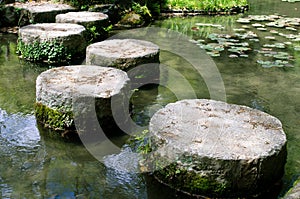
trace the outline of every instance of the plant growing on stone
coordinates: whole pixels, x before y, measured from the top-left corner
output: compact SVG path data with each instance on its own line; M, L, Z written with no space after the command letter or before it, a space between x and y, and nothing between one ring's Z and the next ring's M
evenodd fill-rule
M150 153L152 150L151 145L151 141L149 137L148 136L149 131L148 130L144 130L143 132L136 134L131 140L130 138L129 144L137 153L146 154Z
M53 109L50 108L40 103L36 103L35 106L35 114L37 118L38 121L50 128L56 130L61 130L70 129L74 127L74 124L73 115L71 111L61 111Z
M37 62L41 62L44 61L50 63L62 63L70 61L72 57L72 51L70 50L62 44L56 41L38 42L36 42L32 44L26 44L20 39L18 40L17 49L17 54L21 55L24 59Z

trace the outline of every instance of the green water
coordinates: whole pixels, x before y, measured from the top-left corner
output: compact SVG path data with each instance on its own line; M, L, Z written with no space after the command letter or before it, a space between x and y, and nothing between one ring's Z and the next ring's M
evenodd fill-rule
M119 154L108 158L102 163L95 159L83 146L60 139L56 139L54 133L37 126L33 114L33 104L35 100L35 79L40 73L48 68L21 62L14 53L17 39L15 35L0 35L0 177L0 198L115 198L125 199L138 198L174 198L176 195L175 191L169 190L140 174L122 172L122 166L136 163L126 156L128 148ZM300 175L300 133L298 128L300 115L300 65L296 59L293 68L264 68L255 62L260 55L254 52L249 53L249 58L229 58L228 53L224 52L221 57L213 58L222 79L226 93L226 102L241 104L262 110L275 116L281 120L288 139L288 157L284 179L282 194L287 190L296 177ZM162 50L160 58L161 63L177 71L187 80L194 92L189 92L185 86L185 82L181 82L178 74L173 74L171 70L162 72L161 77L167 87L161 86L156 89L141 90L133 95L132 99L134 104L134 119L139 125L146 125L151 115L166 104L177 100L176 94L183 93L185 98L210 98L209 86L204 81L205 77L201 76L188 61L168 50ZM173 29L187 35L188 39L195 40L204 39L212 32L231 34L234 28L240 28L241 24L236 23L237 18L250 14L272 14L277 13L294 17L299 17L300 2L292 4L275 0L251 0L250 5L251 10L244 15L231 16L180 18L173 18L155 22L153 26ZM219 30L212 28L201 29L197 31L190 30L197 23L211 23L224 25L225 29ZM259 33L260 43L250 43L252 49L260 48L260 44L268 42L262 38L268 33ZM127 137L114 137L112 141L121 145ZM193 54L192 50L186 49L182 46L182 50L189 54Z

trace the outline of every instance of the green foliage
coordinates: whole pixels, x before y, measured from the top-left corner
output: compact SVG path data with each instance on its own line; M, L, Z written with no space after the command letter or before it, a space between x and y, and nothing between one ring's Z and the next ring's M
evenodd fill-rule
M110 31L112 30L113 26L114 25L110 25L106 27L98 27L94 25L86 28L88 33L88 42L91 43L101 40L106 39Z
M193 10L212 11L227 10L234 7L239 6L243 6L247 5L247 0L199 0L167 0L165 6L165 8L174 9Z
M132 5L132 10L136 13L141 15L142 16L152 17L151 13L150 12L150 11L146 5L142 6L138 3L135 3L135 1Z
M70 50L62 44L56 41L42 42L41 43L37 42L36 42L32 44L26 44L20 39L18 40L17 49L17 53L27 60L34 61L38 62L45 61L49 63L63 63L67 62L71 60L73 54L71 50Z
M131 139L130 138L129 144L137 153L146 154L150 153L152 151L151 144L151 140L148 136L149 131L148 130L144 130L144 131L136 135Z
M74 127L73 113L70 111L67 112L58 110L52 109L40 103L36 103L35 106L35 114L38 121L43 124L47 127L56 130L63 130L70 129Z

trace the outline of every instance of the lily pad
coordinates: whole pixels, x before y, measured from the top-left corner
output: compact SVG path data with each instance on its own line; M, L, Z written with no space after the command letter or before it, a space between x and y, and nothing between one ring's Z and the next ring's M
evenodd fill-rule
M220 53L216 52L205 52L212 57L220 57Z
M274 34L278 34L279 32L275 30L271 30L270 33Z
M251 19L247 18L240 18L236 21L239 23L247 24L251 22Z
M265 27L265 26L259 23L256 23L252 24L252 26L257 28L260 27Z
M297 31L297 29L292 27L285 27L286 30Z
M239 56L235 54L231 54L230 53L229 58L238 58Z
M271 40L275 40L277 39L273 36L265 36L265 39Z
M262 27L258 27L260 28L257 28L257 30L263 31L267 31L267 29Z
M300 51L300 46L294 46L294 50L296 51Z

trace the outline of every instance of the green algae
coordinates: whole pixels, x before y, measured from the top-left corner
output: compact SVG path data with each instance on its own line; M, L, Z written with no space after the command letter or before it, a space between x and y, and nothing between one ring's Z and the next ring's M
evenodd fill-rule
M42 123L45 127L56 130L74 129L74 119L72 111L64 111L57 109L53 109L44 105L41 103L35 103L35 114L38 122Z

